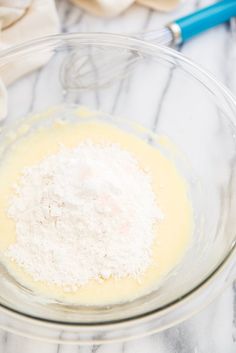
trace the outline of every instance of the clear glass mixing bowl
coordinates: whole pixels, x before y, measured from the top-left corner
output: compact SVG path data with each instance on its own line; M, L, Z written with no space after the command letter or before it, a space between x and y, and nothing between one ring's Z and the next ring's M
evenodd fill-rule
M229 92L213 78L187 59L173 50L124 36L99 34L71 34L48 37L2 52L0 56L0 75L7 84L18 74L18 79L8 87L8 114L2 125L0 136L1 156L2 162L6 146L12 142L12 132L23 122L22 134L42 124L49 124L60 115L65 119L71 119L70 114L65 114L63 106L71 107L78 104L103 113L102 118L140 135L150 143L157 144L163 153L174 159L187 181L193 205L195 226L192 244L181 264L171 273L157 290L132 302L103 307L81 307L41 299L34 293L20 285L8 273L2 263L0 277L0 327L27 336L60 342L79 343L104 342L129 339L165 329L188 317L198 311L218 294L233 277L236 219L236 177L235 173L236 141L236 104ZM56 105L58 110L42 121L36 120L30 124L23 121L31 113L44 111ZM166 136L173 146L156 141L147 130L137 129L137 123L161 136ZM21 79L23 73L28 73Z

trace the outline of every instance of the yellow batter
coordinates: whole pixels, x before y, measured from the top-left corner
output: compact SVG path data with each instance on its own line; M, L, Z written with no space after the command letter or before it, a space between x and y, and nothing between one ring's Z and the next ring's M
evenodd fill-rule
M56 123L50 127L40 129L17 142L6 157L0 169L0 251L2 258L9 270L18 281L27 287L44 296L64 301L90 305L104 305L132 300L155 289L163 278L180 262L186 251L191 239L193 223L191 204L187 194L187 184L172 162L162 155L159 151L140 139L108 124L94 121L81 123ZM153 181L153 186L160 208L165 215L164 219L159 223L153 248L153 256L151 265L139 280L128 278L119 279L111 278L100 283L92 281L80 288L75 292L66 292L60 287L41 282L36 282L15 263L4 257L4 252L10 244L14 243L16 235L14 222L7 216L6 212L8 208L9 200L12 196L13 186L20 178L22 169L37 163L46 157L57 152L61 144L72 148L88 138L95 142L106 141L120 144L125 149L135 155L141 166L149 170Z

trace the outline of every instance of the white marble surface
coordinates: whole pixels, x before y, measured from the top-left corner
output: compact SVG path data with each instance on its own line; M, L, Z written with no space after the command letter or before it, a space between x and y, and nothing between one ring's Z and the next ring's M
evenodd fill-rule
M206 309L189 320L177 326L162 333L134 341L109 345L89 346L69 346L45 343L17 336L0 330L0 353L73 353L77 352L86 353L175 353L236 353L236 281L213 303ZM199 7L214 2L209 0L187 0L177 12L168 14L160 14L142 7L136 6L117 18L106 20L90 16L79 9L71 5L67 1L59 0L57 4L62 24L61 28L62 32L89 32L93 31L112 32L139 32L154 29L176 17L180 16ZM236 94L236 36L232 34L228 25L224 25L200 36L179 48L181 52L215 74L218 79L224 83Z

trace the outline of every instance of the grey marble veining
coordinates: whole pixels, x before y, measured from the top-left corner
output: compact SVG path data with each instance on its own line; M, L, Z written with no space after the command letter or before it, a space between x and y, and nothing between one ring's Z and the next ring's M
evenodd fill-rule
M215 353L236 353L236 282L223 292L221 296L201 312L183 323L173 328L152 336L128 342L123 342L107 345L79 346L59 345L33 340L2 331L0 331L0 353L112 353ZM93 32L93 31L122 33L138 33L160 27L167 22L199 7L212 3L212 0L188 0L174 13L161 14L139 6L135 6L116 18L107 20L91 16L64 0L57 0L57 6L61 21L61 32ZM181 52L214 74L219 80L225 84L236 94L236 36L227 24L203 34L190 42L178 48ZM38 71L29 81L26 77L23 82L29 94L23 98L27 100L27 111L21 111L22 116L32 109L37 106L37 89L43 80L47 80L47 73ZM162 90L162 97L164 102L172 76L171 72ZM110 106L111 111L115 111L116 106ZM158 111L157 118L162 113Z

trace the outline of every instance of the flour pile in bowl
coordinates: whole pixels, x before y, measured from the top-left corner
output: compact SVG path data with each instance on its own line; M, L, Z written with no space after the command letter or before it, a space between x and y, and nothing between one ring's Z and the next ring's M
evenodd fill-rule
M121 278L128 276L136 278L146 270L151 261L153 241L155 237L154 224L163 217L157 205L149 173L141 169L136 159L117 144L97 144L90 141L86 141L72 149L61 147L58 153L46 158L36 165L24 169L16 189L16 193L10 200L8 215L16 224L16 242L7 248L6 255L17 263L37 281L43 281L61 286L67 289L74 290L92 280L102 280L110 277Z

